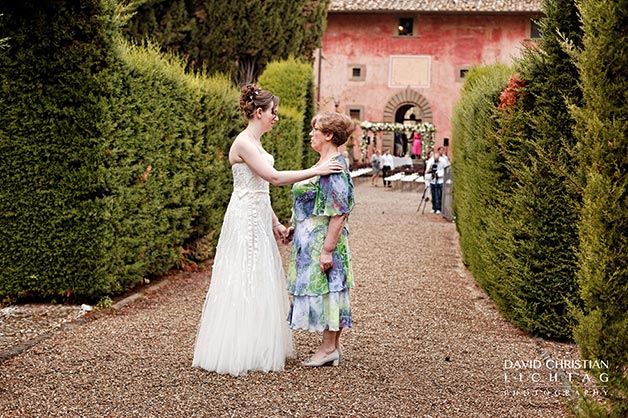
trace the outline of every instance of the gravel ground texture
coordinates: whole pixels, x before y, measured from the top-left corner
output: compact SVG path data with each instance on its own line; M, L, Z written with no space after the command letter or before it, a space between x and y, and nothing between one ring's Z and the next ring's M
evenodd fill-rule
M304 368L298 364L316 350L321 334L299 331L293 334L299 358L288 361L284 372L254 372L242 377L220 375L191 367L196 330L210 279L211 269L168 277L157 291L147 292L129 303L100 315L78 313L79 307L68 308L59 315L64 323L82 317L77 326L44 325L45 337L5 359L0 365L0 417L511 417L566 417L572 393L564 371L535 366L549 358L564 361L579 359L576 346L531 337L505 321L462 264L455 225L437 215L416 213L420 194L416 191L372 187L367 180L356 185L356 206L350 217L350 241L357 284L352 293L354 328L343 333L343 363L340 367ZM26 337L35 338L16 311L23 308L13 307L4 309L2 350L6 351ZM5 332L11 318L19 317L25 332ZM41 315L34 314L33 322L42 322ZM286 262L288 251L284 246L282 254Z

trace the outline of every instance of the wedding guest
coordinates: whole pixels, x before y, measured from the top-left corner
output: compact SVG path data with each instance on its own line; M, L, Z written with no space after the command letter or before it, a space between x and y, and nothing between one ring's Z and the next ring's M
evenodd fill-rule
M391 181L385 181L386 177L388 177L388 173L392 170L394 164L394 160L392 155L390 155L389 150L385 148L384 153L381 157L382 170L382 174L384 185L384 187L392 187Z
M288 275L288 290L292 297L292 303L288 319L291 328L322 332L322 341L317 351L302 365L312 367L329 364L338 365L342 355L340 337L342 330L352 326L352 320L349 293L354 284L352 265L348 242L347 219L354 205L353 186L347 163L338 150L349 138L354 129L353 121L343 114L332 112L323 112L312 118L311 146L320 155L319 165L333 160L340 162L344 168L342 172L313 178L296 183L292 188L293 202L292 227L288 227L288 234L294 232Z
M421 157L422 147L422 139L420 133L415 131L413 135L412 153L415 157L419 158Z
M381 168L381 154L380 150L376 149L373 153L371 157L371 169L372 167L371 185L376 187L377 185L377 180L380 174Z

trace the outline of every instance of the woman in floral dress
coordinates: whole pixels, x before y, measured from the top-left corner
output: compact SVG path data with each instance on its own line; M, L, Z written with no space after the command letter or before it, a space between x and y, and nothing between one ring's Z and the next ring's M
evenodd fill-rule
M354 280L348 241L347 218L354 205L353 186L347 163L338 148L344 144L353 132L355 125L348 116L333 112L323 112L312 118L311 147L320 154L319 165L334 160L341 162L345 169L342 173L313 178L296 183L292 188L293 204L292 226L288 229L288 233L294 233L288 273L288 290L293 298L288 318L291 329L304 329L315 332L322 332L322 342L317 352L302 365L314 367L329 364L338 365L341 357L340 336L342 329L352 327L352 321L349 296L349 289L353 287Z

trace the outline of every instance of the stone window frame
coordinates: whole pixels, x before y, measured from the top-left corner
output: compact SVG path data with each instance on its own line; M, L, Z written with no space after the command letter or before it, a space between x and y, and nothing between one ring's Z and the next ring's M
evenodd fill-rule
M456 69L456 81L459 82L464 82L467 74L470 69L471 65L464 65L462 66L458 66Z
M363 120L364 114L364 107L363 105L355 104L348 104L346 107L346 114L354 119L361 120L359 121ZM357 118L353 118L351 114L352 112L353 111L358 111L359 113L359 117Z
M526 26L528 37L527 39L537 41L541 39L541 30L540 25L536 22L541 17L533 17L529 19L528 20ZM535 31L537 36L533 36Z
M348 65L349 69L349 81L365 81L366 65L362 64L361 64L350 64ZM354 76L354 70L359 68L360 72L360 76Z
M416 15L409 15L405 14L403 15L397 15L395 19L395 26L393 30L393 38L414 38L418 37L417 24L418 19ZM399 34L399 28L402 22L400 21L403 19L411 19L412 27L412 33L408 34Z

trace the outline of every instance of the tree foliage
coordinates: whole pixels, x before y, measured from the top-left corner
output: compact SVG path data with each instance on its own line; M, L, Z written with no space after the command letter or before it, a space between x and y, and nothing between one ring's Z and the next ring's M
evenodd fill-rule
M137 38L151 37L166 50L174 51L187 58L189 68L196 69L205 68L210 74L218 72L229 74L239 86L256 79L271 60L287 59L291 55L312 59L313 52L320 44L320 40L325 29L327 12L331 0L244 0L240 1L220 0L197 1L183 0L151 0L139 6L127 29L130 36Z
M91 300L125 291L146 278L161 274L183 259L184 245L204 235L215 243L229 195L230 173L225 157L230 139L242 122L237 111L237 91L226 78L186 74L179 60L160 55L154 48L133 46L121 41L113 0L27 0L17 3L0 3L10 38L8 48L0 54L0 179L0 299L41 298L63 300Z
M609 362L608 382L602 383L610 393L607 404L601 405L589 400L579 405L581 416L628 417L628 217L628 107L628 2L621 0L582 0L578 3L584 31L583 47L576 56L584 98L584 105L572 109L577 121L576 134L581 143L579 154L583 177L587 180L583 195L583 206L579 231L580 241L580 266L579 279L584 306L575 335L582 357L589 359L600 359Z
M501 94L499 143L509 175L510 186L507 195L500 201L505 213L503 234L508 243L503 260L510 272L508 276L512 292L512 304L509 308L517 324L533 334L552 338L571 339L574 320L569 308L580 304L577 282L577 233L581 188L577 173L575 123L568 111L568 103L580 103L577 69L563 43L568 40L571 45L580 45L582 34L574 0L547 0L544 4L544 16L540 22L542 37L538 45L530 45L516 64L517 74L512 78L515 82Z

